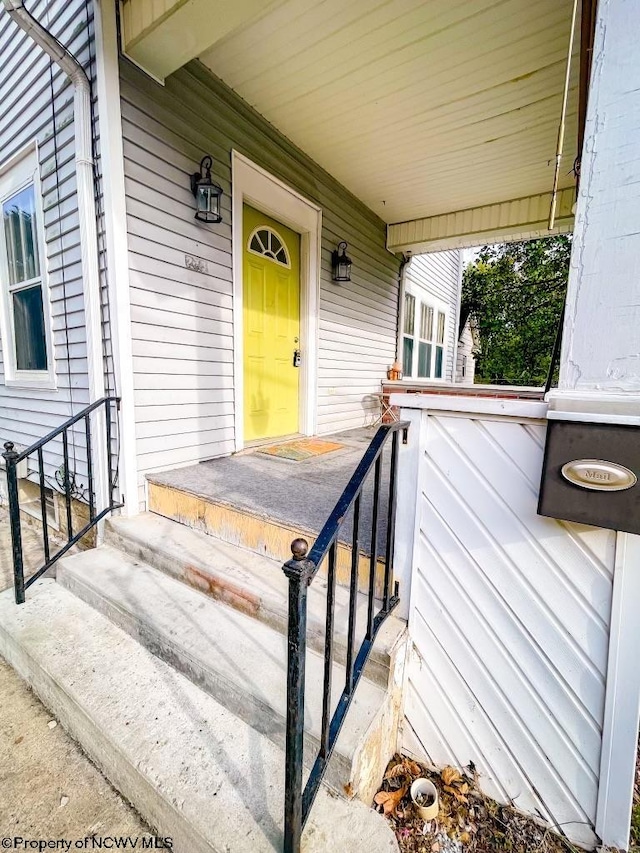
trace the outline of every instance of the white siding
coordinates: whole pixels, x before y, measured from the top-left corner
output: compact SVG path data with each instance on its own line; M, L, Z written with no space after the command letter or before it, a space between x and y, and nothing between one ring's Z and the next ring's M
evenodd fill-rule
M587 845L593 842L599 776L616 532L556 521L536 515L545 430L544 422L512 417L422 411L423 432L411 592L410 629L414 647L408 673L404 746L439 765L476 763L482 788L489 794L560 826L572 839Z
M318 431L324 433L364 425L369 394L377 392L395 355L399 259L385 249L385 224L299 151L205 69L195 63L171 76L163 89L124 61L122 65L122 101L136 403L137 445L141 478L149 471L192 463L234 451L233 327L230 186L231 149L237 149L323 208L319 321L318 392ZM215 179L224 188L222 224L211 227L197 225L188 180L205 152L215 159ZM348 241L353 267L351 284L341 285L331 282L331 253L341 239ZM199 259L202 272L187 268L185 254Z
M455 379L455 383L474 384L475 364L475 345L473 335L471 328L471 322L468 318L458 339Z
M406 290L415 295L417 300L429 300L430 295L443 303L447 313L447 322L445 335L446 353L444 380L448 382L454 381L454 357L458 319L458 302L461 277L460 254L459 249L413 256L407 268L405 275Z
M73 89L66 77L2 10L0 14L0 162L4 162L35 139L38 144L42 188L47 267L51 303L57 390L34 390L6 387L4 380L4 367L0 351L0 441L12 440L18 445L29 445L88 404L87 356L74 159ZM92 12L82 0L57 1L30 5L30 10L89 70L92 30ZM60 443L47 448L45 459L50 477L62 461ZM84 472L84 440L80 429L77 441L78 473Z

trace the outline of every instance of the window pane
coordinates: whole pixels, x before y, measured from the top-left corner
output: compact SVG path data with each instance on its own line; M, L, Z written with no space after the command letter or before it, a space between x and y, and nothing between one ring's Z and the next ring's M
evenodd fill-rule
M433 308L422 303L421 308L420 335L421 339L429 341L433 340Z
M16 370L47 370L47 362L45 328L41 285L12 292L14 321L16 356Z
M405 337L403 340L403 375L409 378L412 374L413 350L413 339Z
M6 244L10 285L33 279L40 275L35 214L34 187L31 185L3 203L2 209L5 240Z
M282 244L278 238L275 234L271 233L270 235L271 243L270 247L272 252L277 256L278 251L282 249Z
M412 335L414 334L415 310L415 297L409 293L405 293L404 304L404 326L403 330L405 334Z
M418 377L425 378L429 378L431 374L430 370L431 366L432 345L429 343L419 342L418 359Z
M434 378L442 378L443 364L443 347L437 346L435 354L435 363Z
M437 338L437 344L444 344L445 324L445 314L441 312L438 312Z

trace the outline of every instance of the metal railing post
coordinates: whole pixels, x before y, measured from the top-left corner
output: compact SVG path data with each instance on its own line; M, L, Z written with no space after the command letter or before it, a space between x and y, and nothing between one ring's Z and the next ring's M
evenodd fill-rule
M111 458L107 448L111 445L112 429L110 417L112 403L118 404L118 397L107 397L93 403L27 448L18 453L11 441L4 444L5 451L2 455L6 462L6 470L12 543L16 604L24 603L26 590L46 572L92 529L97 527L96 544L99 544L100 524L109 513L124 505L113 501L112 493L116 486L117 472L114 478L112 466L107 470L106 460ZM19 502L17 465L28 458L37 453L44 554L44 563L25 580ZM63 473L61 481L56 477L65 499L67 534L67 543L51 554L47 515L45 461L43 447L62 435L63 464L60 469ZM78 493L75 471L71 472L69 466L69 443L68 430L83 420L86 439L89 521L74 534L73 525L72 501ZM109 418L105 427L106 441L92 442L91 413L95 414L98 421L106 413ZM105 495L99 500L98 483L94 453L98 458L105 457L105 475L101 481L105 487Z
M11 535L14 573L14 588L16 604L23 604L25 600L25 589L21 531L17 470L16 461L19 455L15 450L13 442L5 442L3 457L5 459Z
M293 540L291 547L293 558L282 567L289 581L286 743L285 772L284 853L300 853L302 832L325 774L335 745L380 627L399 602L397 581L392 597L390 590L393 582L393 525L397 490L395 481L397 477L398 433L402 429L404 442L409 423L397 421L380 427L310 549L305 539ZM306 635L308 587L328 556L327 601L324 647L324 675L320 745L303 788ZM335 589L340 533L347 514L353 506L353 517L349 617L344 688L331 715ZM361 501L365 481L375 467L366 633L358 650L355 645L360 547ZM383 605L376 614L375 600L378 559L378 525L383 451L388 435L393 435L394 442L390 474L389 507Z
M303 539L295 539L291 547L293 558L282 567L289 581L288 639L287 694L284 830L284 853L300 853L302 829L304 823L302 802L303 784L304 710L307 612L307 591L314 567L313 563L305 559L309 544Z

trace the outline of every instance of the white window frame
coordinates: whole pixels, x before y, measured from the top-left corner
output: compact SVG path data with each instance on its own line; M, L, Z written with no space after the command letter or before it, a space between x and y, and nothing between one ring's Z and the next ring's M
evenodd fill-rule
M11 158L0 165L0 210L5 201L29 186L33 185L40 268L40 282L43 306L47 369L42 371L18 370L16 362L15 331L13 316L5 236L2 216L0 215L0 332L6 386L31 389L56 389L55 355L53 343L51 305L46 257L39 161L37 144L32 142Z
M413 382L436 383L447 383L447 335L449 319L449 310L444 302L421 290L407 287L404 294L413 297L414 301L413 335L404 332L406 319L403 315L402 344L401 351L404 355L404 338L413 338L412 364L411 375L402 375L405 380ZM419 377L418 373L420 342L431 343L430 376L426 377ZM431 341L421 338L421 311L423 305L433 310L433 322L432 337ZM438 347L442 347L442 376L435 378L436 352ZM442 344L437 342L438 324L438 314L444 314L444 335ZM403 308L403 314L406 307L406 302Z

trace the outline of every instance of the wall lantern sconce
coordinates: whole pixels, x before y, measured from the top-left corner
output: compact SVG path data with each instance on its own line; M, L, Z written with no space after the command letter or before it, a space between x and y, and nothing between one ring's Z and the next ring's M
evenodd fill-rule
M210 155L205 155L202 159L200 165L200 171L191 175L191 189L196 201L196 209L195 218L201 221L211 223L218 223L222 221L222 216L220 210L220 205L223 189L211 179L211 169L214 161Z
M352 260L346 255L347 243L343 241L339 243L337 249L332 252L332 275L333 281L340 282L347 282L351 281L351 274Z

